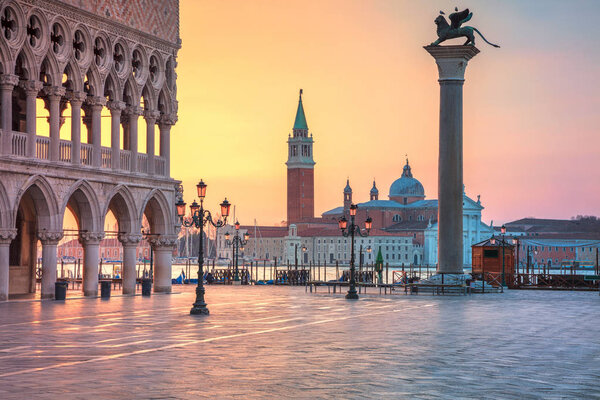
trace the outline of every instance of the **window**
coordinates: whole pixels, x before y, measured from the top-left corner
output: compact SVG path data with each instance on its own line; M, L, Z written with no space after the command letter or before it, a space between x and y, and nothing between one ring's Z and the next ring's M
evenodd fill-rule
M484 249L484 258L498 258L498 250L492 249Z
M395 214L392 219L393 222L400 222L402 221L402 217L398 214Z

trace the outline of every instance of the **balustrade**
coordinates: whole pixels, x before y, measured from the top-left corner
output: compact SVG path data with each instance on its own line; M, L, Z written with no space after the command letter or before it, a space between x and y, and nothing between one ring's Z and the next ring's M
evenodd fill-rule
M60 140L59 145L59 161L64 162L71 162L71 150L72 142L67 140Z
M48 160L49 158L49 153L50 139L49 137L45 137L37 136L36 139L36 158L43 160Z
M120 150L120 169L123 170L128 171L130 170L131 152L128 150Z
M146 153L137 153L137 162L136 173L147 174L152 170L156 176L166 176L166 160L164 157L154 156L151 160ZM27 146L28 134L20 132L13 132L12 139L12 155L19 157L27 157ZM41 160L50 160L50 138L45 136L35 136L35 158ZM73 143L69 140L60 140L59 145L59 161L63 163L71 163L72 159L71 154L73 150ZM81 143L80 156L82 166L88 167L92 166L93 144ZM132 163L132 153L128 150L120 150L119 157L119 168L123 171L130 171ZM101 147L100 151L101 157L101 169L111 169L112 153L111 148L107 147ZM154 168L151 169L150 161L154 163ZM2 135L2 130L0 130L0 138Z
M17 132L13 132L12 143L12 154L18 156L26 156L26 148L27 136L25 133Z
M81 143L81 164L83 165L90 166L92 163L93 146L90 144Z
M102 147L101 150L101 164L102 168L111 168L111 159L112 157L111 148L106 147Z

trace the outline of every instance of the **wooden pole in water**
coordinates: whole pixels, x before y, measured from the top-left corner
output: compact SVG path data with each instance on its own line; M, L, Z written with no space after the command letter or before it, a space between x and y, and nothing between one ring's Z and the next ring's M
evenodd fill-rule
M326 267L326 263L324 263L324 281L327 281L327 276Z
M389 283L389 263L386 263L386 284Z
M336 280L339 280L340 276L339 275L339 265L337 259L336 262Z

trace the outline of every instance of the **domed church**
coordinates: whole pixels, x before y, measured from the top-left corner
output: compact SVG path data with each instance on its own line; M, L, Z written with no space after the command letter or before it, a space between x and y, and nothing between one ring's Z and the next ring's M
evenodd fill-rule
M423 248L422 257L418 262L423 265L437 265L437 225L438 203L437 199L426 199L424 188L420 181L413 176L408 158L403 168L402 175L391 184L387 200L380 200L375 180L369 194L369 201L358 204L357 221L363 221L369 215L373 220L373 227L390 232L400 232L413 234L413 245ZM463 193L463 240L464 254L463 258L466 266L471 266L471 245L480 241L492 235L492 229L481 221L481 212L483 208L478 195L476 202ZM324 220L337 220L343 215L348 213L350 205L353 201L353 193L348 179L343 192L344 205L321 214Z

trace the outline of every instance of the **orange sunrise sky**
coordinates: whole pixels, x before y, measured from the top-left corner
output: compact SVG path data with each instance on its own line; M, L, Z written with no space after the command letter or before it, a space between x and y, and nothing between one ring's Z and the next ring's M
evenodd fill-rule
M598 79L600 60L598 49L600 1L473 1L469 3L442 1L331 1L246 1L182 0L180 8L182 48L177 58L179 121L172 131L171 147L172 177L183 181L188 204L195 195L195 185L201 177L209 186L205 205L214 212L225 195L236 207L237 216L243 224L275 225L286 218L286 141L293 125L300 87L304 90L303 101L310 133L315 137L315 215L340 205L347 176L350 180L356 202L366 201L374 177L382 198L386 198L390 184L399 177L408 154L414 176L424 184L427 198L437 197L438 118L439 90L435 61L422 47L436 39L434 19L440 12L469 7L474 15L468 25L477 27L489 41L502 45L497 50L475 37L481 53L468 64L464 93L464 180L468 196L475 199L479 193L484 207L482 221L500 223L524 217L567 218L579 214L600 214L600 171L596 164L600 150L600 86Z

